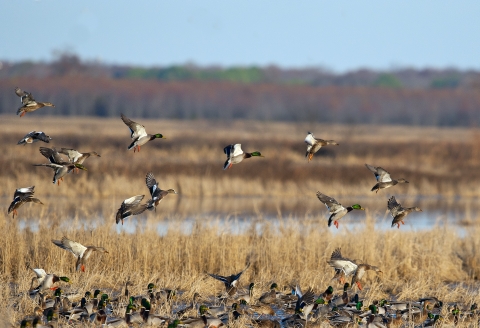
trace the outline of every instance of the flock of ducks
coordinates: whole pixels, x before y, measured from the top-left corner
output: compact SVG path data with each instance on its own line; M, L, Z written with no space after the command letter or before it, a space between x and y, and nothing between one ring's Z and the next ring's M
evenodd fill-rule
M161 290L155 293L153 284L149 284L143 295L129 296L127 281L124 294L112 299L109 295L98 290L92 295L88 290L79 301L71 303L72 295L62 295L62 289L54 284L61 282L71 283L69 277L61 277L38 268L32 269L35 274L29 294L39 302L34 314L22 320L21 326L41 327L60 320L72 324L77 321L92 322L112 327L129 326L138 324L174 327L220 327L244 317L253 326L270 327L306 327L311 322L327 322L335 326L362 325L369 327L385 327L395 320L433 324L442 318L438 309L442 309L443 305L439 300L423 299L418 302L398 302L382 300L365 307L358 294L348 295L349 291L356 286L359 291L363 289L361 281L368 270L382 275L381 270L376 266L343 257L340 249L335 249L327 263L335 270L333 279L343 286L339 294L335 295L333 287L329 286L325 291L317 295L312 288L303 293L298 284L281 292L275 283L257 300L253 298L253 282L245 292L239 288L239 280L248 267L238 273L227 276L211 273L207 275L224 283L225 292L220 295L203 298L196 294L190 305L178 304L175 297L183 291ZM40 147L40 152L50 163L33 165L48 167L54 170L53 183L58 185L68 173L87 169L83 163L90 157L101 157L97 152L82 153L74 149L62 148L58 151L54 148ZM143 204L144 195L135 195L124 200L115 216L116 223L123 222L126 218L140 214L147 210L155 210L161 200L169 194L178 194L174 189L161 190L152 172L148 172L144 178L151 197ZM64 236L61 240L52 240L53 244L73 254L76 260L74 269L84 272L87 259L94 253L109 253L101 246L85 246ZM130 130L132 140L126 149L140 152L140 147L152 140L165 137L161 134L148 134L144 126L121 114L121 119ZM329 210L328 226L335 225L338 230L340 219L353 210L365 210L360 204L345 207L333 198L318 191L316 196ZM230 144L223 149L227 157L223 167L224 171L250 157L265 157L258 151L247 153L242 150L241 144ZM19 207L26 203L44 204L34 196L34 186L15 189L14 198L7 211L15 216ZM386 170L366 164L367 168L376 175L377 183L371 190L376 192L403 183L409 183L404 179L393 180ZM22 105L16 113L21 116L45 106L55 106L50 102L36 102L31 93L16 88L15 92L21 99ZM403 208L393 196L388 200L388 208L393 218L392 226L400 226L407 214L413 211L422 211L417 207ZM333 140L316 139L309 131L305 140L307 144L306 158L310 162L315 154L324 146L339 144ZM32 131L17 143L25 145L39 141L49 143L52 138L43 132ZM171 309L165 316L154 315L155 309ZM477 311L472 305L471 311L463 310L462 314L465 318ZM49 290L55 291L53 299L46 296ZM281 322L275 319L279 312L284 316ZM64 159L61 155L66 155L68 159ZM461 315L456 311L457 319ZM345 280L351 277L350 283Z

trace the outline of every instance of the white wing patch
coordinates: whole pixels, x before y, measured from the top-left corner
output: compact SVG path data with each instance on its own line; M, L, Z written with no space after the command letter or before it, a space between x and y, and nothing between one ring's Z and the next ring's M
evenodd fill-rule
M312 135L311 133L307 135L304 141L311 147L316 141L316 140L313 135L313 133ZM307 148L307 152L308 151L311 149Z
M232 152L231 157L233 157L241 155L244 153L242 149L241 148L241 144L235 144L233 147L233 154Z

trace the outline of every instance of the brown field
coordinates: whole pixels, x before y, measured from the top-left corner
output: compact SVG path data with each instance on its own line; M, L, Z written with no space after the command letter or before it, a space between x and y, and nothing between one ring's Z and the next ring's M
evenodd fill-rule
M255 297L265 292L274 280L281 286L298 283L305 289L313 287L317 295L332 283L338 295L342 287L332 280L334 270L325 263L332 251L339 246L345 256L380 267L383 273L380 277L368 272L361 295L367 303L382 298L412 300L433 295L446 302L480 303L477 279L480 273L479 222L476 199L479 195L480 134L477 130L429 128L291 124L264 122L152 121L144 119L134 119L146 126L147 132L165 134L167 140L155 140L142 147L139 155L125 149L130 142L128 130L120 119L61 118L40 116L36 113L22 118L10 116L0 116L1 157L0 162L1 204L0 227L5 232L0 240L0 314L8 318L7 323L16 326L27 315L32 314L36 303L26 295L33 275L28 266L43 268L47 271L70 277L72 285L61 284L65 292L80 293L98 288L118 295L127 279L133 282L132 294L144 293L148 282L156 282L160 288L173 288L183 291L176 302L188 303L195 292L208 296L224 291L223 284L207 276L205 271L226 275L241 271L249 261L251 266L242 277L241 285L256 282ZM457 219L468 227L460 234L459 226L440 218L428 229L390 229L390 219L384 216L389 195L395 195L401 203L423 202L425 212L461 213ZM97 151L103 157L88 159L85 164L89 171L68 175L59 187L52 184L52 170L31 165L47 161L38 151L39 146L76 148L80 151ZM115 225L115 212L125 198L138 194L149 194L145 184L145 173L153 171L162 188L175 188L180 195L170 195L153 211L127 221L124 229ZM343 202L361 202L367 209L359 225L350 225L353 219L342 219L339 230L327 227L327 210L315 197L317 189ZM73 256L53 245L51 239L59 239L64 235L83 244L104 246L110 254L94 254L87 264L86 273L75 272ZM385 167L395 178L404 177L411 182L374 194L369 191L375 183L374 176L364 167L365 163ZM241 143L245 151L260 150L266 157L249 159L227 171L222 170L224 159L223 147L231 143ZM20 208L18 219L6 215L15 188L35 185L35 195L46 205L28 204ZM307 131L313 132L316 137L336 140L341 146L330 146L318 152L310 163L306 163L304 139ZM54 139L49 142L17 147L16 142L31 130L44 131ZM415 228L414 213L405 222ZM170 308L161 307L155 312L167 314ZM169 228L159 233L159 226ZM450 322L446 312L445 323Z

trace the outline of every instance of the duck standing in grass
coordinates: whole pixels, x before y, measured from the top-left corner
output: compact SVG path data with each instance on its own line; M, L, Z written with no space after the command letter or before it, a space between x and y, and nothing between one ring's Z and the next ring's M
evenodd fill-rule
M324 146L329 145L339 145L338 143L333 140L327 140L319 139L315 138L313 134L309 131L304 141L307 143L307 149L305 157L307 158L309 163L312 159L314 154L318 151Z
M121 205L116 214L116 221L117 225L121 220L123 226L123 220L131 216L141 214L150 206L149 203L139 204L144 197L144 195L136 195L124 200Z
M244 159L257 156L258 157L264 157L259 151L251 152L253 153L248 153L244 152L241 148L241 144L233 144L226 146L224 149L224 153L226 154L227 158L223 168L225 170L231 168L233 164L237 164L243 161L243 159Z
M159 187L152 172L148 172L146 176L146 184L150 192L152 198L151 199L148 204L149 204L148 209L151 210L155 209L156 212L156 208L161 200L169 194L178 194L174 189L162 190Z
M129 128L131 132L131 138L133 139L132 143L128 146L128 150L133 148L135 153L138 150L140 153L140 147L148 142L157 138L161 138L166 139L162 134L147 134L144 126L138 123L133 121L128 118L122 113L121 118L123 121Z
M52 138L41 131L32 131L27 134L19 141L18 141L17 145L19 145L23 144L25 146L26 144L30 144L38 141L42 141L46 143L50 143L48 142L53 139Z
M108 251L102 247L92 246L84 246L77 242L70 240L65 236L60 240L51 240L54 244L61 248L71 252L77 259L76 264L76 271L80 270L85 273L85 262L91 255L95 251L102 253L108 253Z
M365 210L361 205L357 204L347 207L344 207L333 198L328 196L324 194L319 191L317 191L316 195L321 202L325 204L329 211L330 215L328 222L328 226L331 227L332 221L338 230L338 221L348 213L354 210Z
M20 115L20 117L24 116L27 112L32 112L38 109L47 106L54 107L56 106L49 102L39 102L35 100L31 93L24 91L17 87L15 88L15 92L21 99L21 101L23 105L17 110L17 115Z
M389 172L388 172L384 169L380 167L375 167L371 165L367 164L364 165L370 170L370 171L374 173L375 177L376 177L377 183L371 190L371 191L375 191L377 194L380 189L385 189L394 186L399 183L409 183L408 181L403 178L397 179L399 180L392 179Z
M33 197L34 191L34 186L30 187L20 188L16 189L15 193L14 194L13 200L8 209L8 213L9 215L12 211L13 213L13 218L15 218L15 215L18 215L17 209L26 203L31 202L43 205L43 203L38 199Z
M391 228L398 224L398 230L400 227L400 223L405 224L404 221L405 217L410 213L415 211L419 212L423 211L421 209L417 207L403 208L396 200L394 196L392 196L388 201L387 205L393 219Z
M210 276L214 278L223 282L225 286L227 292L229 296L232 296L236 294L237 290L238 282L242 274L249 268L249 264L247 264L246 268L240 272L236 274L233 274L229 276L223 276L214 274L206 273Z

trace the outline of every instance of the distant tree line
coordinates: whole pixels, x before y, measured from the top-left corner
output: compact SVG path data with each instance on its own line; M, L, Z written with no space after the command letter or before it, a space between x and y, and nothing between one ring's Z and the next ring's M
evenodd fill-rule
M15 113L20 104L19 98L14 94L14 87L18 86L34 94L36 100L53 102L57 107L42 110L54 115L118 116L122 112L133 117L188 119L239 119L357 123L477 126L480 121L480 72L451 70L419 70L407 69L388 72L378 72L363 70L342 74L334 74L318 69L281 69L277 67L236 67L228 68L212 67L202 68L191 65L153 68L108 65L92 62L82 62L76 55L64 54L51 63L37 63L29 62L11 63L3 62L0 71L0 113Z

